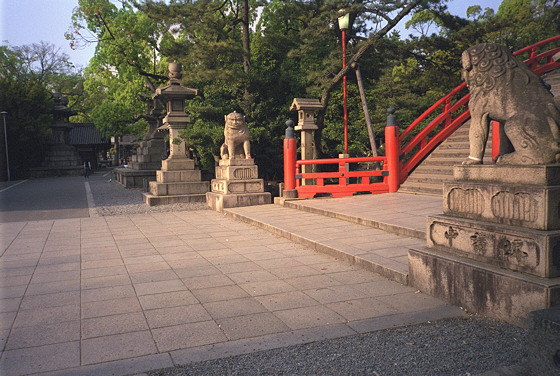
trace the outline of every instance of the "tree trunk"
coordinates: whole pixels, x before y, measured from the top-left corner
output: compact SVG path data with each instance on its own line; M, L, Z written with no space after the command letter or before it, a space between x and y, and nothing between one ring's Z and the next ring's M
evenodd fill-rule
M243 0L242 21L242 30L243 52L244 52L243 63L244 71L247 75L250 71L251 66L250 57L250 39L249 35L250 29L249 30L250 25L249 18L249 5L248 0Z

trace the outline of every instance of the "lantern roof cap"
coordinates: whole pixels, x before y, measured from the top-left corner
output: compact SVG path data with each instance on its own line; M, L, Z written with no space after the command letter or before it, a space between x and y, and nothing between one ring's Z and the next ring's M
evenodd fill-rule
M323 107L320 101L321 100L310 98L294 98L294 99L290 107L290 111L301 110L313 110L322 109Z

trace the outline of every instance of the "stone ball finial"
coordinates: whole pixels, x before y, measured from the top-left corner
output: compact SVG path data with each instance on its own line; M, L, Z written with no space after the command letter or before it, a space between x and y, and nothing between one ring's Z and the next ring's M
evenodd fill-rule
M396 110L394 107L390 107L387 109L387 113L392 115L393 114L394 114Z
M168 66L169 74L169 78L172 79L180 79L182 78L182 74L181 72L182 68L182 64L181 63L177 63L176 60L175 61L169 64Z

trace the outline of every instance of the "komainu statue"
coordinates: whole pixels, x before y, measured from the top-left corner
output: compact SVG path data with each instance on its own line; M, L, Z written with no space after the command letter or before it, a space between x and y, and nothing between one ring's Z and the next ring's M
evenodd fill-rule
M220 150L221 158L224 159L229 159L242 158L251 159L250 148L250 140L248 127L247 127L244 116L234 111L226 116L225 117L225 128L224 133L225 137L225 141Z
M560 162L559 126L560 122L560 97L554 98L539 76L528 68L524 63L520 62L503 46L491 43L483 43L470 48L462 53L462 76L471 94L469 104L471 119L469 136L470 146L470 157L462 164L481 164L484 154L491 120L501 122L500 139L500 155L496 158L495 163L502 164L519 164L523 165L552 164Z

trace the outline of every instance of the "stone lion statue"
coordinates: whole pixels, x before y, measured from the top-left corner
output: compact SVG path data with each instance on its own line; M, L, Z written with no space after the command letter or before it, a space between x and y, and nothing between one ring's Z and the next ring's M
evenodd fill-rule
M495 163L502 164L520 164L525 165L558 163L560 159L560 136L558 126L560 122L560 98L554 98L539 76L529 69L524 63L520 62L503 46L491 43L483 43L470 48L462 53L462 76L471 94L469 104L471 119L469 136L470 146L470 156L462 164L481 164L484 154L491 120L500 122L500 155L496 158Z
M224 159L229 159L242 158L251 159L249 131L245 121L245 117L235 111L225 116L225 128L224 133L225 137L225 141L220 150L221 158Z

